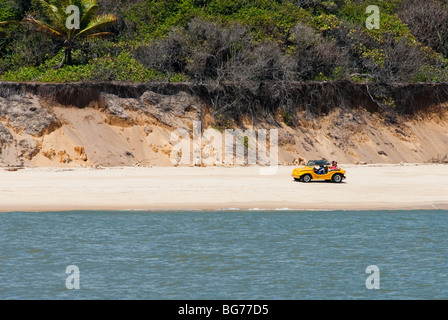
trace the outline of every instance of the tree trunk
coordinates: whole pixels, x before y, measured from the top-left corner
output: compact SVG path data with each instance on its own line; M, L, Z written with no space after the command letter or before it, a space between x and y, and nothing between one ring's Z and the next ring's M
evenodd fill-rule
M71 47L67 48L66 48L65 52L67 56L67 58L66 62L68 65L72 65L72 51Z
M66 45L64 48L64 55L63 59L59 65L58 68L60 68L64 66L65 65L71 65L72 63L72 49L70 45Z

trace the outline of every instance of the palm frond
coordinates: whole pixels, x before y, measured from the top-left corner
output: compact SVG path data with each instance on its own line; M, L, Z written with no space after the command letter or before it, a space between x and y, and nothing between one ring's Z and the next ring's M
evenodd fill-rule
M103 15L96 17L92 20L90 22L87 27L79 32L76 36L77 37L84 37L89 35L90 34L98 32L99 30L108 26L116 22L117 20L116 16L112 14L105 14L107 15Z
M86 36L86 38L90 38L99 37L112 35L114 33L108 32L100 32L98 33L90 34Z
M36 26L39 30L39 31L50 34L51 35L59 37L63 37L63 33L56 29L48 25L41 21L36 20L33 18L26 18L22 20L29 23L30 23Z
M85 7L83 8L82 17L80 21L80 26L81 30L87 28L89 24L89 22L93 20L95 17L97 10L98 12L99 7L96 3L92 4L85 4Z
M16 21L0 21L0 27L5 26L19 24L22 22Z
M65 13L65 8L66 8L62 2L58 2L59 6L53 5L44 0L38 0L38 1L50 23L60 30L65 27L65 22L66 18Z
M43 11L47 18L51 20L51 21L55 21L60 22L64 20L65 7L60 3L59 2L60 6L59 7L55 5L51 4L44 0L38 0L39 3L43 10Z

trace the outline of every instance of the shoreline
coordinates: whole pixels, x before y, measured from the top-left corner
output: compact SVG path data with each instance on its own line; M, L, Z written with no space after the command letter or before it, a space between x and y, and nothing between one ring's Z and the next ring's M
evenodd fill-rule
M272 206L263 206L257 207L245 206L237 207L217 206L208 208L207 206L200 208L186 206L182 207L164 205L160 205L149 208L136 208L102 207L103 206L95 207L61 207L59 210L58 207L50 207L46 206L39 209L29 209L23 208L19 210L15 209L7 210L1 209L0 213L47 213L70 212L94 212L98 211L113 212L140 212L145 213L168 212L236 212L311 212L315 211L322 212L341 212L352 211L356 212L377 211L448 211L448 202L441 204L416 204L408 206L401 206L398 204L391 204L387 206L378 206L374 204L367 206L358 207L348 204L348 207L319 207L309 206L293 208L286 207L282 208Z
M16 171L5 171L9 168L0 168L0 212L25 212L88 211L232 211L321 211L412 210L448 210L448 166L441 164L373 164L371 165L341 165L347 172L347 180L340 184L325 182L312 182L308 184L295 182L290 175L294 166L280 166L276 175L268 176L259 176L259 167L154 167L150 168L116 167L99 170L88 168L26 168Z
M435 207L428 205L420 205L409 207L390 206L389 208L372 206L372 208L363 207L358 209L354 208L347 209L335 208L328 209L308 208L310 209L302 208L251 208L228 208L224 207L220 209L215 208L211 209L200 209L190 208L182 209L175 207L162 206L161 208L143 209L119 209L115 207L113 208L100 208L78 209L74 208L52 209L28 210L0 210L0 213L51 213L90 212L108 212L112 213L117 212L153 213L166 212L196 212L200 213L207 212L224 212L228 213L233 212L284 212L361 212L359 213L370 211L392 212L399 211L448 211L448 203Z

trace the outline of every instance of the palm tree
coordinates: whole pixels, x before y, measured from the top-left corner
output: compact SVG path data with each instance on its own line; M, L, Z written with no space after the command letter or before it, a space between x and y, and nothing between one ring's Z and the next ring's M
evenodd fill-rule
M83 39L103 36L112 34L109 32L101 32L99 31L118 20L114 14L96 15L99 8L96 0L52 0L54 1L37 0L43 9L47 22L40 21L31 16L22 20L33 25L37 28L37 31L62 39L64 42L64 57L59 67L61 67L65 64L72 65L72 52L77 42ZM67 28L66 20L70 17L71 13L66 13L67 7L73 5L79 7L79 28Z

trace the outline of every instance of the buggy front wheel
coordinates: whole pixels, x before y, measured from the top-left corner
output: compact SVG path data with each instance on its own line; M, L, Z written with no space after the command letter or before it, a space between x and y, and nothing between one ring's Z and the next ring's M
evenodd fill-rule
M301 181L305 183L309 183L310 182L312 178L311 175L307 174L305 176L304 174L301 178Z
M335 183L341 183L343 179L342 175L340 174L334 174L332 177L332 181Z

